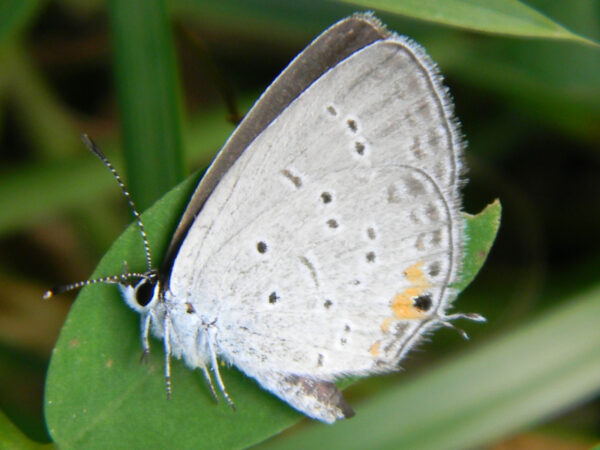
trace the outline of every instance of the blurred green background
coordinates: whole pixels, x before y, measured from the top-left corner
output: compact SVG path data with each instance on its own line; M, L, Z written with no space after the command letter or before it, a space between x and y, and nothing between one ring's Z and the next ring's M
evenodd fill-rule
M129 212L110 173L83 147L78 136L84 131L94 138L124 175L142 211L190 173L204 170L233 129L235 118L243 115L272 79L323 29L353 12L373 9L389 28L419 41L440 67L453 96L469 145L467 157L469 184L464 188L466 212L476 213L497 197L503 202L503 216L499 235L484 269L456 303L460 311L477 311L489 319L486 325L465 324L472 340L467 342L448 330L441 330L402 363L403 372L360 382L346 390L359 415L343 426L325 427L307 420L268 443L273 446L343 445L347 447L395 447L588 448L600 439L600 281L600 51L577 36L600 41L600 1L557 2L548 0L471 2L465 1L346 2L192 1L38 1L0 1L0 420L0 443L26 446L50 441L43 418L44 381L51 352L75 295L64 295L43 303L40 296L49 286L87 278L103 254L130 221ZM435 404L456 405L456 412L431 421ZM396 411L408 412L416 423L410 431L393 417ZM436 390L446 382L451 400ZM460 408L462 397L476 406Z

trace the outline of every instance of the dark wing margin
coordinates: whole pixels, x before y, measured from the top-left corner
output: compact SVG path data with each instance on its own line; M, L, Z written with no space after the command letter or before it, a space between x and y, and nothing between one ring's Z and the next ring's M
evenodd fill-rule
M163 278L163 286L168 286L168 281L173 263L181 245L196 216L200 213L206 201L221 178L254 139L296 98L324 73L355 52L376 41L387 38L391 33L387 31L380 21L370 14L355 14L335 24L324 32L290 63L261 96L230 137L195 190L174 233L160 271Z

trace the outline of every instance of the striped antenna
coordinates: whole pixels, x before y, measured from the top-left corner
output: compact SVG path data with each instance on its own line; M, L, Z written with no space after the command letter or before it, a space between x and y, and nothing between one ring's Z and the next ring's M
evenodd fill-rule
M143 279L150 279L157 276L157 272L152 267L152 263L149 244L143 223L129 192L122 179L112 164L94 142L87 134L83 133L81 137L88 149L98 157L111 172L119 185L121 190L130 206L137 223L142 238L148 269L147 273L131 272L127 272L122 274L103 277L78 282L66 285L59 285L47 291L43 294L43 299L49 299L56 295L72 290L81 288L89 285L101 283L120 283L127 284L132 278Z
M150 278L155 275L154 271L146 273L131 272L118 275L109 276L88 280L78 282L66 285L59 285L45 292L42 297L45 300L68 291L81 288L90 285L100 283L127 283L132 278Z
M111 172L116 180L122 192L130 206L137 223L143 242L148 271L152 270L151 254L146 232L140 215L133 201L129 192L122 179L112 164L102 152L91 138L87 134L83 133L81 137L84 143L92 153L94 153L104 164Z

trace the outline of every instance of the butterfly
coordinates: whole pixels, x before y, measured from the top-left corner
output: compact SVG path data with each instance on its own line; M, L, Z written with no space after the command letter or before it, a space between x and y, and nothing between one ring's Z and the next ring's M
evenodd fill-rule
M393 372L410 349L426 334L459 318L483 321L479 314L447 313L456 294L452 286L459 278L465 241L460 195L463 143L449 95L436 66L421 47L409 39L388 31L372 14L355 14L326 30L289 64L255 104L225 145L197 187L175 231L160 269L152 268L148 242L140 216L135 212L145 245L149 271L88 280L46 292L46 298L68 289L101 282L118 283L127 304L141 315L143 354L149 353L149 334L163 341L166 354L165 373L168 395L171 391L170 357L181 358L191 369L201 369L214 397L218 398L212 380L227 401L234 408L220 373L219 360L231 364L306 416L329 423L355 414L334 382L342 378ZM135 206L114 168L88 137L85 144L112 170L134 211Z

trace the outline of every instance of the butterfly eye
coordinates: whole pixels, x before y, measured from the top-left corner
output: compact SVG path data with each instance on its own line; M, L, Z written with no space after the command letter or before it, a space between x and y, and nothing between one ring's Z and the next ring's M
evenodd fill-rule
M147 306L151 301L153 297L154 289L156 285L156 280L143 280L136 286L135 291L135 299L138 304L143 307Z

